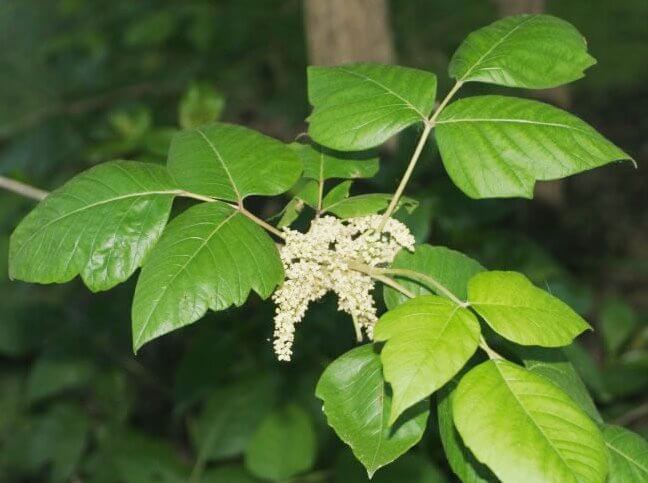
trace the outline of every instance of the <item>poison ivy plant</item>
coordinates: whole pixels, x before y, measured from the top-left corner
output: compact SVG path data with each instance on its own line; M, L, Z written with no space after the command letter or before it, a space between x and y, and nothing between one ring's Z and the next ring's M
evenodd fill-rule
M156 338L197 321L209 310L220 311L246 303L252 292L275 301L274 349L280 361L292 358L295 331L311 304L332 291L338 298L338 308L351 317L358 341L371 341L341 355L323 370L315 391L328 423L371 475L418 444L426 429L431 395L437 393L440 436L451 467L463 481L570 482L640 481L645 473L645 443L638 436L604 424L577 372L563 353L590 325L564 302L517 272L488 270L474 259L443 246L417 245L411 229L393 216L400 207L411 222L418 203L403 195L433 130L445 169L459 189L472 198L532 197L536 181L557 179L630 157L580 118L541 102L499 95L481 95L452 102L464 83L480 82L508 87L548 88L576 80L594 62L579 31L565 21L543 14L505 18L470 35L454 54L448 72L457 82L437 104L435 74L410 68L368 63L308 68L308 92L313 111L308 120L310 141L287 144L239 125L199 122L218 118L223 105L219 97L196 86L185 97L180 115L183 129L172 136L166 166L118 160L91 168L47 196L16 228L9 243L9 271L13 279L42 283L62 283L79 275L91 291L105 290L125 281L141 266L132 306L132 337L134 351ZM244 383L228 381L191 421L188 432L198 458L191 477L195 481L254 478L237 466L226 478L205 468L206 462L243 454L247 471L256 477L278 481L298 477L314 465L317 442L309 412L290 400L273 409L275 388L251 378ZM379 161L367 151L412 125L419 129L419 140L395 192L352 195L355 180L374 177ZM70 375L53 385L39 383L65 365L46 366L46 358L33 370L30 396L35 402L93 378L91 371ZM247 209L248 198L275 196L290 193L276 226ZM132 453L115 442L106 457L125 481L156 478L147 470L132 471ZM117 117L115 126L139 139L151 123L147 113L134 119ZM169 458L161 472L169 482L184 478L188 468ZM169 450L142 443L146 460L163 459ZM372 293L382 284L386 311L381 313ZM69 461L77 458L85 436L70 444ZM612 354L624 344L627 334L607 342ZM193 204L179 203L167 227L174 199L181 197Z

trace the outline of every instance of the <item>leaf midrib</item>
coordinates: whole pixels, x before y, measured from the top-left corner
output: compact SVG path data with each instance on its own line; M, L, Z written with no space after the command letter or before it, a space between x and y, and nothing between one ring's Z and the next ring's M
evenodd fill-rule
M409 101L385 85L366 75L367 74L362 74L340 67L339 70L345 73L359 78L370 82L374 84L383 89L398 99L404 102L408 108L416 112L422 119L426 119L427 117Z
M539 424L535 420L527 410L511 387L501 371L497 363L493 363L504 384L507 388L514 399L523 411L526 416L532 423L549 444L549 445L558 456L565 466L578 482L578 476L567 462L555 446L553 442L545 433Z
M615 447L610 444L606 441L605 443L607 447L611 449L620 455L624 458L632 463L642 471L648 475L648 467L645 467L635 460L635 459L628 455L624 453Z
M477 66L498 47L510 37L514 33L528 23L540 16L538 15L532 15L517 25L504 35L495 43L483 54L479 58L468 70L461 78L460 81L464 82Z
M135 197L140 197L154 195L177 195L181 192L177 190L155 190L157 191L138 192L102 200L94 203L88 204L80 208L67 212L63 215L51 220L34 231L28 239L24 241L15 256L17 257L27 245L30 241L44 230L53 224L58 222L68 217L79 213L102 205ZM49 198L49 200L54 200L54 198Z
M242 202L242 197L226 164L220 153L212 142L205 134L201 129L196 129L196 130L207 144L210 148L223 168L226 174L239 203Z
M596 138L599 134L565 124L550 122L534 121L525 119L507 118L454 118L452 119L440 120L436 121L437 125L443 124L464 123L499 123L522 124L528 124L536 126L551 127L560 128L575 131L587 136Z
M173 283L179 274L183 272L189 264L197 255L209 242L216 233L235 216L240 212L234 210L227 218L220 222L208 236L203 241L190 257L173 276L162 290L162 292L149 313L148 317L142 326L135 341L135 346L140 346L141 338L145 330L148 326L154 314L169 288Z

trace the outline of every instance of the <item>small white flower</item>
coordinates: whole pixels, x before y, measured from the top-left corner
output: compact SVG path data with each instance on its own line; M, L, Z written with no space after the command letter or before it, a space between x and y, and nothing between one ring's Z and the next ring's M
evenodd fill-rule
M285 228L285 245L279 250L286 276L284 283L273 295L276 307L274 338L274 350L279 360L287 361L291 359L294 339L295 325L303 319L310 303L323 297L327 292L332 291L338 295L338 309L351 315L357 330L362 329L371 340L374 326L377 319L375 303L371 294L375 285L374 280L366 274L350 269L349 262L358 262L374 267L391 263L401 247L413 251L415 241L407 227L399 221L389 218L381 233L377 229L382 218L379 214L342 220L329 216L314 219L308 232L304 233Z

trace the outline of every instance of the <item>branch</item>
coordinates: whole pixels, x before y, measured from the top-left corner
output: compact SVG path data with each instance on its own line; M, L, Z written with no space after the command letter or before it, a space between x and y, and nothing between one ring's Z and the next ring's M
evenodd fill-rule
M43 200L49 193L45 191L15 180L0 175L0 188L7 190L25 197L39 201Z

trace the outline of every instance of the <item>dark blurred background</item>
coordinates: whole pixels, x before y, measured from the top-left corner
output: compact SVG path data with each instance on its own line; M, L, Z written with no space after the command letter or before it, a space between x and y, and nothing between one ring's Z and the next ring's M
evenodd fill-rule
M515 95L532 96L576 113L636 158L638 170L629 163L612 165L562 181L538 184L535 200L469 200L453 186L442 168L434 144L430 142L407 193L422 203L408 221L419 239L465 251L490 268L517 269L569 303L598 329L567 351L608 420L648 435L648 173L644 167L648 152L648 2L644 0L176 0L0 0L0 174L49 190L94 164L120 157L164 163L170 138L177 130L217 119L243 124L289 142L306 130L304 119L308 114L305 66L363 60L397 63L436 72L442 93L451 85L445 71L453 51L468 33L508 14L543 11L569 20L583 33L598 64L587 71L587 77L571 85L540 92L517 91ZM353 346L351 323L336 315L331 299L316 305L297 337L294 363L277 364L272 353L272 305L254 298L244 307L206 316L202 321L152 342L134 358L130 342L130 309L134 280L106 293L91 295L78 280L62 286L40 286L8 281L5 255L0 286L0 482L146 483L151 482L257 482L244 463L254 457L256 468L273 467L291 447L315 435L311 470L281 482L362 482L368 480L347 449L326 426L313 387L327 362ZM376 482L453 482L442 453L433 416L424 440L413 452L376 476ZM378 177L355 186L355 191L393 191L416 140L416 128L384 147ZM269 413L288 404L297 406L301 416L287 441L261 441L256 430ZM0 194L0 242L6 254L9 234L35 202L4 190ZM253 205L255 211L268 218L282 209L280 202ZM488 86L468 85L463 93L504 92ZM250 456L250 441L254 441L257 454Z

